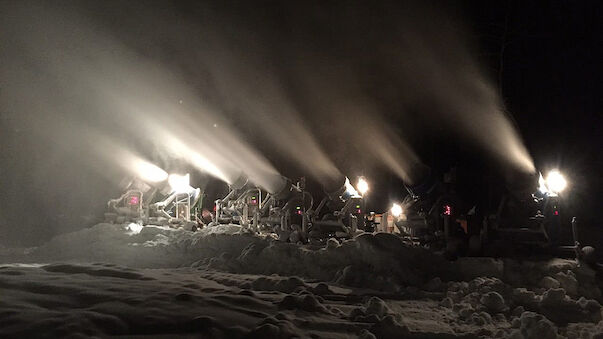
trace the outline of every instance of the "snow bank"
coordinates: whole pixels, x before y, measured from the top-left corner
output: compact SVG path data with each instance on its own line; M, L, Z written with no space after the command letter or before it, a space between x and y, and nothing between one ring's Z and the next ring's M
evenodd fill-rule
M312 283L293 277L245 275L194 269L135 269L108 264L54 264L35 267L27 267L16 265L0 265L0 287L4 293L0 303L0 337L97 337L120 336L132 337L147 336L170 337L247 338L280 338L303 337L336 338L358 337L371 338L389 338L391 333L401 330L419 337L434 337L434 328L429 321L433 315L427 306L434 302L419 302L412 307L413 318L417 320L412 326L404 323L403 312L393 310L393 302L374 297L365 300L347 290L321 283ZM363 317L353 317L352 312L362 309ZM454 332L449 328L443 328L448 337ZM427 312L416 312L425 308Z
M54 262L59 261L84 263L89 262L99 262L112 263L131 267L152 268L187 266L201 258L216 256L225 250L239 252L249 244L262 239L245 234L240 234L241 228L237 225L223 225L194 232L166 227L148 225L138 231L129 225L115 224L99 224L90 228L58 236L41 246L32 250L29 254L17 259L28 262Z
M78 333L85 336L160 333L166 334L203 333L209 336L246 337L285 337L306 335L310 332L325 334L334 333L370 338L386 338L392 336L452 337L459 333L487 337L542 338L599 332L602 327L599 282L594 271L571 260L527 261L522 262L487 258L464 258L451 262L425 249L409 246L392 234L366 234L341 242L330 238L323 247L297 245L246 233L237 225L222 225L193 232L156 226L100 224L91 228L57 237L46 244L21 255L17 263L61 263L48 265L14 265L0 267L0 288L11 290L8 298L0 299L0 326L8 326L12 334L31 334L27 324L31 323L32 331L47 331L58 337L65 333ZM241 324L229 324L227 319L243 319ZM149 309L150 313L141 313L140 308Z
M18 259L22 262L103 262L132 267L151 268L196 266L225 270L230 272L298 276L325 281L333 281L342 285L364 287L395 293L410 285L432 292L443 289L439 284L443 281L469 281L478 277L494 277L512 286L528 287L537 290L541 296L549 288L563 288L567 295L575 299L582 297L601 300L601 293L595 272L570 260L555 259L543 262L505 260L489 258L461 258L453 263L425 249L406 245L403 241L394 235L383 233L361 235L341 243L331 238L324 247L302 246L244 233L238 225L223 225L205 228L196 232L157 226L146 226L139 230L131 225L100 224L91 228L59 236Z
M364 234L335 246L332 241L328 242L329 246L317 249L276 241L266 241L250 243L241 253L232 253L200 262L199 264L230 271L260 274L297 275L324 281L334 281L343 285L373 288L378 290L397 292L405 285L420 285L449 266L445 259L424 249L405 245L398 237L390 234L379 233L377 234Z
M542 315L532 312L523 312L518 322L519 324L519 328L511 333L510 338L513 339L528 339L532 338L545 339L551 339L564 338L558 334L558 328L551 322Z
M108 264L53 264L38 267L0 266L0 289L4 292L0 301L0 337L33 337L37 338L130 336L189 337L231 338L249 338L264 333L276 333L284 337L303 336L311 333L315 336L324 337L325 333L319 328L315 330L316 324L337 322L339 313L329 310L322 300L306 291L306 295L288 295L271 293L253 292L240 288L246 281L244 277L231 277L231 285L222 285L209 275L203 278L199 277L199 272L193 269L160 269L146 270L134 269ZM292 297L296 297L304 308L301 313L288 307L279 307ZM309 316L315 317L311 321L303 320ZM277 327L266 329L266 323ZM355 333L361 330L350 326Z
M55 237L46 244L35 249L29 254L18 259L23 262L102 262L142 268L183 267L193 264L237 272L267 274L296 275L354 286L368 286L393 292L405 285L418 285L433 277L435 271L441 271L449 266L445 259L424 249L408 246L395 236L388 234L365 234L341 244L333 238L325 249L287 243L243 233L238 225L223 225L207 228L194 232L157 226L149 226L139 229L130 225L110 224L100 224L91 228Z
M595 324L601 321L601 306L598 301L582 297L575 299L569 296L563 288L551 288L546 290L538 288L531 290L525 287L515 288L496 278L486 278L482 277L466 282L449 282L445 298L441 301L442 306L449 308L457 315L461 322L487 326L492 323L498 328L506 326L500 324L507 323L518 329L511 333L511 338L557 338L559 327L578 322Z

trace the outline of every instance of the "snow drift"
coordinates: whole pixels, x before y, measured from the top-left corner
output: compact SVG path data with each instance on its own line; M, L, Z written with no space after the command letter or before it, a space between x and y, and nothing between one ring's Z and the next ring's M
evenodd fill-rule
M149 225L141 229L128 225L100 224L88 229L59 236L42 246L21 252L5 249L0 253L0 262L13 264L0 265L0 290L7 291L0 300L1 335L24 336L45 333L52 337L76 334L87 336L126 335L203 335L209 337L379 337L502 337L523 338L589 337L602 331L600 282L595 271L572 260L522 261L487 258L462 258L453 262L424 249L406 245L393 234L364 234L342 242L332 238L323 246L297 245L246 233L238 225L223 225L194 232Z

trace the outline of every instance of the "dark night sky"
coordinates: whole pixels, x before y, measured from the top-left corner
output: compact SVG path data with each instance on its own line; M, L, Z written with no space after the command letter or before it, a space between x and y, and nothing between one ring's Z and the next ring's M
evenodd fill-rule
M267 145L264 137L249 133L254 125L238 119L239 109L229 98L215 89L216 79L207 74L213 66L204 64L203 53L218 53L222 40L237 51L237 66L256 65L259 73L273 71L292 102L310 120L327 152L343 169L382 177L375 190L386 190L381 199L401 191L399 179L380 168L374 168L369 160L351 161L349 156L342 157L337 150L345 148L344 156L356 151L356 146L323 132L336 128L328 120L320 125L321 107L355 93L345 82L358 78L360 90L370 98L374 108L402 134L425 162L437 167L460 161L472 162L484 154L447 131L455 128L454 122L440 123L419 118L429 107L429 96L406 95L417 88L429 94L429 82L422 82L420 71L413 70L413 58L423 58L419 52L404 52L404 48L421 46L435 55L438 62L449 68L465 65L465 51L455 45L457 35L485 76L500 92L507 110L513 117L538 169L558 167L569 174L573 210L592 224L601 208L603 159L602 114L603 12L600 1L560 1L542 2L500 1L388 3L360 2L258 2L76 2L55 2L55 7L81 17L91 31L99 31L145 60L156 62L184 78L203 100L221 109L239 130L246 131L246 141L258 146L285 176L304 175L304 171ZM27 43L11 23L25 13L34 24L73 25L46 17L44 4L30 16L27 11L16 13L12 2L2 2L0 9L0 71L0 193L0 243L34 244L53 235L93 223L81 217L102 213L106 199L116 194L115 180L98 174L105 171L82 145L78 148L76 140L58 140L46 123L56 122L69 127L71 115L53 115L46 107L69 110L81 107L78 117L86 124L124 136L119 122L103 119L98 110L90 109L85 86L65 93L61 90L62 76L45 71L45 59L79 52L60 44L71 39L84 39L112 57L121 52L113 46L103 48L101 39L65 36L59 31L40 56L23 52ZM323 79L325 84L340 84L343 91L325 91L322 96L307 90L301 79ZM255 72L243 77L262 85ZM313 69L318 73L306 78L304 67ZM30 95L14 96L15 88ZM415 132L430 124L427 133ZM217 38L221 43L203 45ZM316 71L317 64L326 68Z
M597 154L600 149L601 97L596 94L601 92L602 44L600 17L603 13L597 1L585 2L554 1L540 4L512 2L495 7L472 9L476 33L479 37L484 57L488 59L492 75L499 77L501 40L506 33L502 63L503 67L502 78L503 95L508 108L514 115L530 148L559 154L542 154L543 158L559 157L559 161L579 150L593 152L585 155L591 161L596 161L595 167L600 168L602 158ZM544 150L544 145L550 145L549 150ZM533 153L538 160L539 154Z
M603 88L601 77L603 73L603 26L600 19L603 14L601 3L596 1L583 1L519 2L509 1L496 5L485 3L470 7L474 30L479 38L481 53L490 66L490 72L495 77L499 76L501 40L507 25L502 64L502 91L506 105L512 113L533 156L538 168L561 168L571 177L573 206L592 223L597 223L596 216L601 210L601 198L603 194L603 183L601 174L603 170L603 131L602 98L600 94Z

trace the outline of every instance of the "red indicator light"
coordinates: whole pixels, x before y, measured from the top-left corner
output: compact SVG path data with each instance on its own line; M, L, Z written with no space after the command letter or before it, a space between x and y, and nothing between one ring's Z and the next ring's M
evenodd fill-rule
M361 209L357 209L357 214L361 214L362 213Z
M559 215L559 211L557 210L555 210L554 213L554 215L558 216Z
M444 215L446 215L450 216L451 214L451 206L447 205L445 205L444 208Z
M139 197L137 196L131 196L129 199L128 204L131 205L135 205L139 204Z
M302 215L303 212L300 210L299 209L296 213L299 215Z
M254 205L257 204L257 200L253 200L250 202Z

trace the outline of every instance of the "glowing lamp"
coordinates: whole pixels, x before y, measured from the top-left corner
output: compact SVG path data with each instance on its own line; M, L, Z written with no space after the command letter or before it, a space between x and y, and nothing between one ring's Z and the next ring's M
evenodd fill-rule
M546 185L552 193L559 193L563 191L567 186L567 182L563 175L557 170L551 170L547 176L546 181Z
M358 191L361 195L365 195L368 192L369 188L368 182L367 182L365 178L361 177L360 177L356 186Z
M403 212L402 208L399 204L395 203L394 203L391 208L390 210L391 214L395 217L399 217L402 213Z

